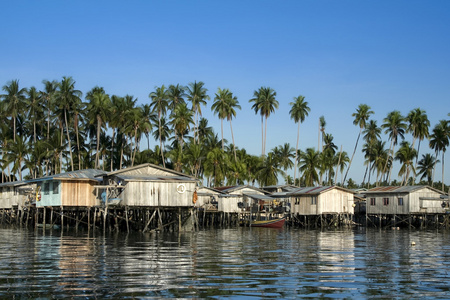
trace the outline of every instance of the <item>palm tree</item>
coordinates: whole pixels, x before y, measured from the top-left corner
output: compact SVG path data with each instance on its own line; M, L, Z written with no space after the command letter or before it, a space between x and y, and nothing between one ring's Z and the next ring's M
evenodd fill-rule
M319 130L318 147L318 151L322 151L320 150L321 148L323 152L323 143L325 132L326 125L326 121L324 116L320 116L319 121ZM322 145L320 142L320 136L322 136L321 141L322 139Z
M187 105L184 103L182 103L177 105L173 111L171 116L172 120L170 122L174 129L176 135L178 139L182 152L184 136L190 129L191 124L193 124L193 111L187 108Z
M34 86L29 89L25 92L28 96L26 100L26 104L25 104L28 108L28 120L32 121L33 125L33 143L35 144L37 141L37 122L43 118L43 113L40 94Z
M281 173L285 175L280 166L278 159L274 153L270 152L268 155L263 157L262 162L258 169L257 174L258 181L260 186L276 185L278 181L278 174Z
M319 181L319 177L317 171L320 167L320 153L313 148L307 148L305 152L303 152L300 158L300 170L302 173L302 178L307 186L314 186L314 183Z
M221 122L222 149L224 150L223 125L223 121L226 117L230 123L230 127L232 138L234 153L235 161L236 159L236 150L233 131L232 124L232 118L236 116L236 109L242 109L238 102L237 97L233 96L232 92L227 89L218 88L218 92L215 95L214 102L211 109L215 114L217 114Z
M158 139L160 142L161 157L162 159L163 165L165 168L165 162L163 149L162 144L163 143L161 134L162 132L162 127L161 120L166 114L168 108L169 102L168 103L169 97L169 93L163 84L161 87L155 87L155 91L149 94L152 101L150 105L151 105L152 109L158 113L158 130L159 134Z
M143 104L141 107L143 121L142 119L141 128L145 135L147 139L147 150L151 149L150 148L150 139L149 137L152 130L152 123L153 125L155 118L156 120L156 116L154 112L151 108L150 104Z
M433 171L435 167L436 163L440 162L432 155L433 154L428 153L424 155L422 155L422 157L418 162L418 170L417 175L422 175L420 178L421 182L426 176L428 183L429 186L432 186L432 181Z
M405 130L406 132L407 125L404 118L399 111L395 110L395 111L390 112L387 116L383 121L384 122L381 127L384 129L386 134L389 134L389 138L391 142L389 149L390 156L393 158L393 153L395 153L394 149L398 142L399 136L403 141ZM388 160L386 162L383 173L385 173L388 164ZM389 170L389 177L388 182L390 182L391 167Z
M344 177L344 183L345 181L347 176L352 162L357 149L357 148L361 133L366 126L366 123L370 116L370 115L374 113L371 109L371 107L366 104L360 104L358 107L356 112L351 115L356 119L354 119L353 124L360 127L360 130L358 135L357 138L352 156L350 160L348 168Z
M198 178L201 170L202 164L205 158L205 151L204 153L203 148L200 144L196 144L192 142L186 145L186 152L184 158L187 163L185 165L190 167L190 174L191 174L196 178Z
M202 115L201 108L202 105L206 106L207 102L205 101L211 98L206 94L208 90L204 87L204 83L201 81L198 82L194 81L194 83L189 83L187 89L187 99L192 103L192 109L194 113L194 144L197 141L199 144L198 131L198 127L199 117Z
M297 171L298 156L299 138L300 124L304 122L305 119L308 115L310 111L310 107L308 106L308 102L304 100L305 98L304 96L300 95L298 97L294 97L294 102L290 103L291 107L290 114L291 119L294 119L295 123L299 124L298 125L297 134L297 140L296 145L294 163L295 161L294 172L294 176L293 180L295 184Z
M10 142L8 147L8 151L5 159L8 164L14 163L13 164L12 172L16 173L17 171L19 174L19 180L22 181L22 165L26 162L29 151L29 146L26 142L22 136L18 136L15 141Z
M205 163L204 168L205 166L205 174L209 177L208 181L211 182L213 187L219 187L223 182L225 173L226 173L227 157L225 153L219 148L214 148L208 152Z
M168 94L169 104L168 106L171 111L175 110L175 108L179 105L177 104L181 104L185 103L184 97L186 96L184 87L178 84L176 85L169 85L169 87L167 91Z
M449 145L450 133L450 129L449 122L445 120L441 120L434 128L432 133L430 137L430 141L429 145L431 149L435 150L436 154L436 157L438 157L439 153L442 152L442 191L444 191L444 165L445 167L444 160L444 156L446 149ZM434 182L434 177L433 180Z
M96 123L96 130L97 132L96 137L97 143L96 147L95 166L96 169L99 168L99 157L100 139L101 129L111 112L111 101L109 95L104 92L103 88L94 87L88 94L85 99L89 100L87 105L88 117L92 125Z
M4 108L7 116L11 117L13 124L13 141L16 142L16 124L18 115L22 112L26 100L25 96L26 88L19 89L19 80L13 80L4 85L2 89L7 93L1 96L4 101Z
M413 165L413 161L414 159L417 155L417 151L410 145L408 141L402 141L401 145L399 149L396 154L395 159L398 160L402 164L399 172L399 176L403 175L402 184L403 186L403 182L406 186L408 184L409 176L409 175L411 171L415 174L415 169Z
M294 166L292 159L295 158L294 148L290 146L289 142L284 144L284 145L277 147L275 147L272 151L274 161L276 161L280 168L281 168L286 171Z
M259 112L261 116L262 132L262 156L266 155L265 154L265 150L267 131L267 120L271 113L275 113L275 109L278 109L279 103L275 98L276 97L276 93L272 88L268 87L260 87L258 91L254 91L254 98L250 99L249 102L253 102L252 108L255 112L256 115ZM264 118L265 120L265 127L264 124Z
M408 131L412 133L413 137L412 148L414 148L416 140L419 139L419 143L417 149L417 154L415 162L415 166L416 168L420 149L420 144L423 139L429 137L429 130L430 122L425 111L419 108L410 111L406 118L408 125Z
M233 97L231 92L227 89L222 89L219 87L217 92L215 95L214 102L211 107L211 109L213 113L218 115L218 116L221 121L221 127L222 147L223 152L224 150L223 127L223 121L227 116L228 103L228 99Z
M69 132L69 125L67 116L69 111L70 114L74 104L81 101L82 92L75 89L75 81L70 77L66 77L64 76L62 80L58 85L58 90L56 91L55 98L56 103L58 103L59 108L63 110L64 115L64 119L68 144L70 154L72 172L74 170L72 150L70 137Z

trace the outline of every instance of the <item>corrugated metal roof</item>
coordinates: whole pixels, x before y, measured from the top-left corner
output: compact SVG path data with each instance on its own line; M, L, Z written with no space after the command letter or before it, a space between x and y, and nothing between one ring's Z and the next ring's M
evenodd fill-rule
M294 195L316 195L335 188L340 190L354 194L355 193L351 190L346 189L338 186L321 186L317 187L302 187L288 193L287 195L293 196Z
M40 182L48 180L78 180L76 179L83 180L91 180L100 181L102 180L97 177L98 176L102 175L107 173L106 172L101 170L93 169L86 169L84 170L80 170L63 173L47 176L35 179L29 180L29 182Z
M115 176L120 179L126 181L168 181L189 182L193 182L198 181L195 179L190 177L182 176L167 176L147 175L143 174L139 175L126 175L116 174Z
M194 177L171 169L165 168L161 166L149 163L145 163L147 164L143 164L114 171L104 175L110 176L111 175L115 175L119 176L118 174L124 173L140 169L151 168L152 168L166 172L174 175L175 176L180 176L185 177L192 178L196 179ZM153 174L146 174L151 176Z
M10 186L15 187L17 186L28 185L32 183L28 181L11 181L13 182L8 182L2 183L1 182L0 187L6 187Z
M414 192L414 191L429 187L427 186L422 185L418 185L416 186L386 186L376 187L364 192L362 192L362 194L367 193L407 193Z
M274 200L274 199L268 196L261 194L244 193L243 194L243 195L254 199L261 200Z

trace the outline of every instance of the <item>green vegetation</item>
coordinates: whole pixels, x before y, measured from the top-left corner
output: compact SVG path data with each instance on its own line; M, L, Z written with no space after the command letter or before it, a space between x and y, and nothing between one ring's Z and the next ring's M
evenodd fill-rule
M295 149L287 143L266 151L268 118L279 106L276 93L271 87L261 87L253 92L253 98L248 100L256 114L261 115L261 156L251 155L235 144L232 123L241 108L237 98L228 88L218 88L212 101L211 110L221 121L220 138L208 124L208 120L202 117L202 109L210 99L203 82L196 81L185 86L173 85L156 87L149 94L148 103L137 107L137 99L130 95L110 95L101 87L94 87L83 97L83 93L75 88L76 82L70 77L63 77L61 81L43 81L41 89L35 87L21 88L18 80L12 80L2 87L3 92L0 96L0 132L1 158L0 165L2 182L29 178L34 178L61 172L89 168L96 168L108 171L120 169L147 162L181 171L203 180L209 186L245 184L272 185L277 184L280 177L284 178L286 184L304 185L335 184L352 188L394 184L403 185L419 182L446 189L443 182L434 183L436 164L441 163L444 167L444 155L449 145L450 131L450 120L442 120L430 130L430 124L426 112L418 108L414 109L405 117L398 111L390 112L379 127L370 117L374 113L367 104L360 104L352 116L359 131L351 158L334 143L332 134L326 131L325 116L319 118L318 148L306 147L305 151L299 150L300 126L311 111L303 95L292 98L289 114L294 123L298 125ZM358 148L361 137L364 142L361 150L365 159L365 175L360 185L347 176ZM223 120L230 122L232 144L223 138ZM400 163L399 177L402 181L391 180L393 162ZM427 140L434 153L420 154L420 144ZM389 149L381 138L382 129L388 135ZM150 135L160 144L150 149ZM141 149L143 135L148 140L146 149ZM404 140L406 134L411 134L412 144ZM286 173L293 169L295 174L293 178ZM445 171L443 166L441 177L443 181Z

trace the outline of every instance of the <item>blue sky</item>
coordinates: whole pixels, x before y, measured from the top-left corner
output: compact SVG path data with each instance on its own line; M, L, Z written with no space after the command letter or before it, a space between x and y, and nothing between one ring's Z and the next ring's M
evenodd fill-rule
M259 1L4 1L0 6L0 82L2 86L12 79L19 79L21 86L42 88L42 79L59 80L64 76L72 76L76 82L76 87L85 93L96 85L103 86L109 94L123 95L130 94L138 98L140 104L148 102L148 95L155 86L203 81L212 100L218 87L230 89L237 97L242 107L233 123L237 146L253 154L261 154L260 116L254 114L248 101L260 86L270 86L276 91L280 107L268 120L267 150L287 142L295 147L297 126L289 117L290 103L295 96L304 95L312 110L301 127L301 149L317 146L319 117L323 115L327 122L326 132L333 134L336 145L351 154L359 129L353 125L352 115L360 103L368 104L375 112L374 118L380 126L389 111L399 110L405 115L417 106L427 111L432 127L441 119L447 119L450 111L450 1ZM360 145L349 175L359 183L362 179L364 169ZM220 134L220 121L210 112L212 101L202 109L203 116L209 119L216 132ZM226 124L224 137L231 141L230 126ZM446 183L450 184L450 169L446 168ZM441 168L439 164L435 180L440 180ZM431 151L423 145L421 154Z

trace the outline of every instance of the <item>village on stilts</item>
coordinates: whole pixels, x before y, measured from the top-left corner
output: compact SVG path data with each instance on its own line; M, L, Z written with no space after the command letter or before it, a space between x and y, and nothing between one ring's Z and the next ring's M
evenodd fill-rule
M280 185L258 188L251 186L206 187L193 177L154 164L144 164L112 172L91 169L62 173L31 180L0 183L0 224L19 227L67 230L99 230L105 232L118 231L122 232L191 231L208 228L224 228L238 226L251 226L254 221L280 218L285 220L284 226L311 228L330 228L363 226L393 229L406 228L450 228L450 215L449 198L445 193L428 186L388 186L369 189L352 190L336 186L300 187L289 185Z

